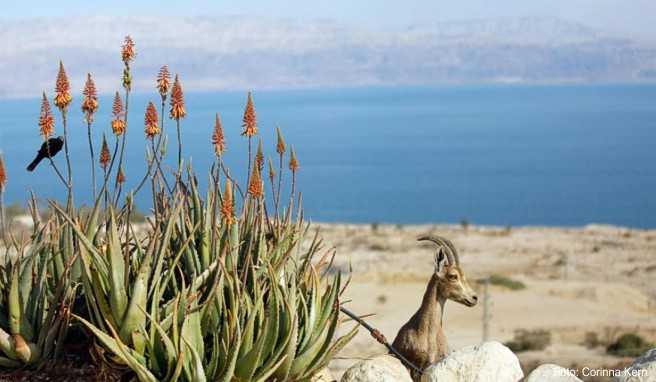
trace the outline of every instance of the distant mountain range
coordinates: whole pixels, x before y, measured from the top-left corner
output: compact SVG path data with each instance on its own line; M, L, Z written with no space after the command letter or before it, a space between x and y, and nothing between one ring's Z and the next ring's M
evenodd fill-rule
M161 64L168 64L173 72L180 72L186 90L247 89L265 89L383 85L420 85L466 83L557 83L650 82L656 80L656 43L640 42L612 35L575 23L553 18L526 18L502 20L474 20L410 26L406 28L378 30L330 21L299 22L288 20L266 20L236 16L167 18L153 17L103 17L4 21L0 26L0 39L3 47L0 51L0 98L37 97L42 90L52 91L58 60L63 59L75 89L81 89L86 72L93 72L100 91L106 93L116 91L121 73L119 50L124 35L131 34L137 45L138 56L134 68L135 90L152 90L155 75Z

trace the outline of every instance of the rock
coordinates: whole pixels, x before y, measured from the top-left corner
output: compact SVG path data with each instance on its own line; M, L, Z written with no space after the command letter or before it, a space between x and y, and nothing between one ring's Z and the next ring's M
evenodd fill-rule
M429 367L422 376L422 382L517 382L523 378L523 373L518 359L512 351L497 341L492 341L476 346L464 348L451 353L444 359L436 364Z
M371 359L358 362L347 370L342 377L341 382L412 382L410 375L404 365L396 358L389 355L382 355Z
M581 382L582 380L575 376L575 373L558 365L552 364L543 364L532 371L527 378L525 382Z
M14 217L13 217L12 221L15 223L25 227L26 228L32 228L34 225L34 223L31 216L29 215L19 215Z
M620 382L651 382L656 380L656 348L653 348L638 358L626 369L622 371L622 375L616 378Z
M323 368L318 372L311 378L311 382L331 382L335 381L335 380L332 375L328 368Z

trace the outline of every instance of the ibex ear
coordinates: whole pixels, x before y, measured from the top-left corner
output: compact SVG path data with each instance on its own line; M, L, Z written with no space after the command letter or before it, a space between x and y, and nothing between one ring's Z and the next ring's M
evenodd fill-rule
M442 274L445 268L448 263L448 259L442 247L440 247L435 255L434 266L434 272L437 274Z

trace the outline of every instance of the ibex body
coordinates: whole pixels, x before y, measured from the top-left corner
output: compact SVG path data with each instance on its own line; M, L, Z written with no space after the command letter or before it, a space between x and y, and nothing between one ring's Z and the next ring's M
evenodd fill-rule
M449 352L446 338L442 328L442 321L446 300L452 300L470 307L476 305L478 298L468 283L464 273L460 266L458 254L452 243L447 239L436 236L419 237L419 240L428 240L440 245L435 256L434 271L424 294L421 305L417 311L399 331L392 346L421 370L442 359ZM422 377L413 371L413 379L417 380Z

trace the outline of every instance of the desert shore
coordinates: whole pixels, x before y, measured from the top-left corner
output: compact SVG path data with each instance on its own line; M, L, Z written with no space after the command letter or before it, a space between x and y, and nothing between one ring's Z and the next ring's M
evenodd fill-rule
M462 267L471 285L479 290L480 303L472 309L453 302L446 302L444 326L451 350L478 344L483 340L483 305L481 280L493 275L503 276L523 283L526 288L515 290L497 285L489 285L489 340L510 341L518 329L541 329L551 333L551 344L544 350L518 353L523 368L528 372L539 363L555 363L568 368L616 368L630 363L631 359L607 355L603 346L592 348L583 344L586 334L595 333L603 343L625 333L639 333L654 344L656 336L656 229L645 230L603 225L591 225L573 228L555 227L512 227L441 225L330 224L313 222L304 245L308 245L312 235L318 230L326 253L336 252L333 268L344 273L351 271L351 281L342 299L350 310L360 315L370 315L365 320L379 330L392 342L398 330L418 309L433 268L434 243L416 241L417 237L428 234L437 234L452 240L459 252ZM359 360L387 352L362 328L353 340L329 366L335 378L339 378L347 368ZM26 228L30 220L26 215L13 220L15 229ZM344 330L349 329L354 322L346 322Z
M375 314L366 321L383 332L391 343L399 329L418 308L432 270L433 244L415 241L422 234L438 234L451 239L459 250L462 266L471 284L481 288L476 281L494 274L506 276L526 284L526 289L513 290L500 286L489 287L490 307L489 339L504 342L512 339L517 329L543 329L551 332L552 342L545 350L519 353L522 366L529 370L537 363L555 363L568 367L614 367L625 364L630 360L607 355L603 346L590 348L582 344L587 333L595 332L602 341L626 332L638 332L653 342L656 338L656 231L597 225L574 228L544 227L508 227L441 225L398 226L390 225L314 224L312 229L319 229L324 241L324 249L336 249L335 267L343 271L352 267L352 281L343 299L351 310L361 315ZM482 339L482 302L473 308L447 302L444 325L451 349L480 343ZM348 366L359 360L387 352L363 329L331 365L332 373L338 378Z

